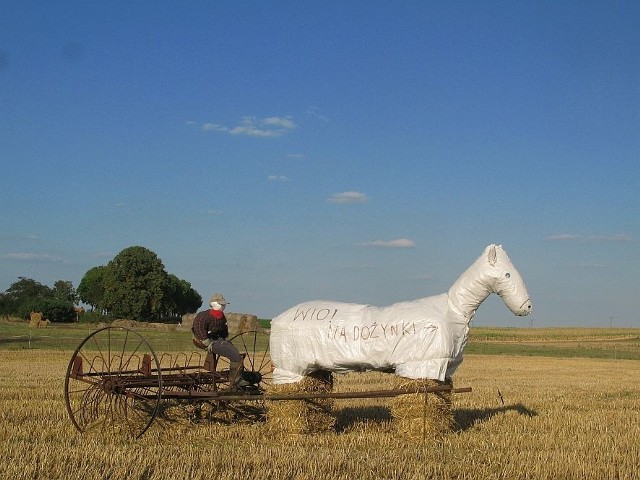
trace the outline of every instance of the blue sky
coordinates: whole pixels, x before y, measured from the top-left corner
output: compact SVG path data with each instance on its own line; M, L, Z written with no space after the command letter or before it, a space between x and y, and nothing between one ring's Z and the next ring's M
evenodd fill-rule
M0 7L0 292L23 276L51 286L57 280L71 280L76 287L87 269L105 264L124 248L139 244L157 253L168 271L189 282L205 299L218 290L231 302L229 310L269 318L302 301L322 299L381 305L443 293L491 242L503 245L526 281L534 306L533 318L515 318L495 295L480 307L474 325L531 326L640 326L637 302L640 289L640 2L384 2L68 1L62 2L4 1Z

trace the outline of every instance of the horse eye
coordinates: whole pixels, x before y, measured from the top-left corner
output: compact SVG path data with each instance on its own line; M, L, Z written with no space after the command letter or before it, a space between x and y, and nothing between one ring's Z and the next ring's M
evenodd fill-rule
M510 278L510 273L507 272L505 275L506 278Z

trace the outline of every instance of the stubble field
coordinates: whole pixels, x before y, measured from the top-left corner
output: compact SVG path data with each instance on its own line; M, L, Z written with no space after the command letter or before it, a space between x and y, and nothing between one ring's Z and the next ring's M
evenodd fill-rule
M0 478L25 479L233 479L240 478L269 479L421 479L425 478L494 479L640 479L640 363L636 360L468 354L453 380L456 386L471 386L474 392L454 395L455 430L442 440L411 441L395 431L387 400L337 400L336 405L337 424L334 432L308 435L280 435L260 424L247 425L191 424L187 421L168 424L158 421L138 440L112 434L79 434L67 417L63 392L64 375L72 350L0 350ZM336 390L368 390L384 388L393 381L385 374L364 373L336 376Z

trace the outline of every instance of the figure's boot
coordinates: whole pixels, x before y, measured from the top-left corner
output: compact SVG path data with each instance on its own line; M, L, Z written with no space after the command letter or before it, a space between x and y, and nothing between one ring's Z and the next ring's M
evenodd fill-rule
M239 384L242 379L243 365L241 361L235 362L231 361L229 369L229 389L232 391L237 391L239 388Z

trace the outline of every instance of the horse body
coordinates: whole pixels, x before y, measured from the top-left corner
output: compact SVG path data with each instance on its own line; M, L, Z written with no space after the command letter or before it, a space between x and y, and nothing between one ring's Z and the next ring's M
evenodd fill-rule
M395 304L384 307L328 301L311 301L294 306L273 319L271 324L270 353L274 367L274 383L291 383L299 381L312 372L319 370L341 372L373 370L392 372L404 377L415 379L425 378L441 380L452 376L462 360L462 354L468 338L469 325L479 305L491 293L499 294L514 314L525 315L531 312L531 304L523 281L501 246L491 245L458 279L447 293Z

